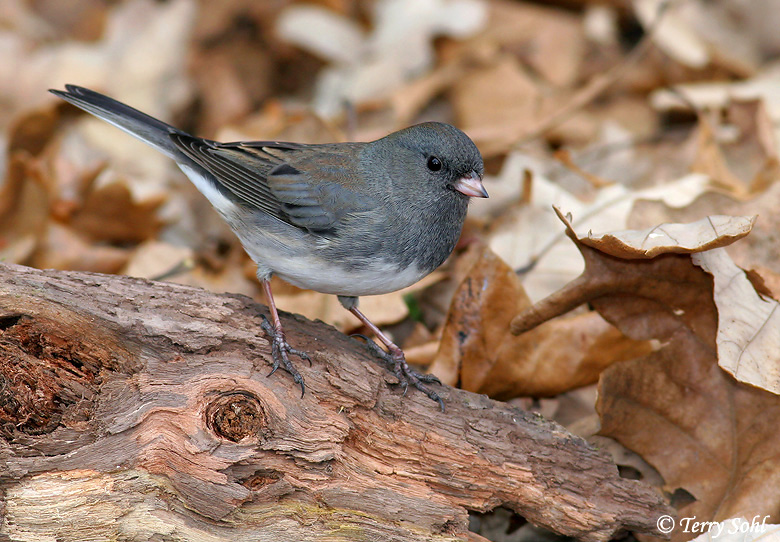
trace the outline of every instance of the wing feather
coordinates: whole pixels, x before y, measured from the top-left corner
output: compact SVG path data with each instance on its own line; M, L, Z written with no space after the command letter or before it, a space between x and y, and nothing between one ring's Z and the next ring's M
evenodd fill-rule
M276 142L251 142L219 143L175 132L171 137L176 147L188 157L212 174L219 184L218 188L238 204L254 207L297 227L319 233L332 232L345 214L365 209L366 201L359 205L354 193L343 186L343 180L349 173L348 159L332 145L319 146ZM317 175L309 174L313 170Z

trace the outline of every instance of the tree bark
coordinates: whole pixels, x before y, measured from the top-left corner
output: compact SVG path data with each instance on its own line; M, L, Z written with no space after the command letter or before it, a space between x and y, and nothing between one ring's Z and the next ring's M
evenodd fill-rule
M97 274L40 270L0 264L0 540L106 540L269 541L288 540L457 541L482 539L468 531L468 510L485 511L504 505L534 523L586 541L608 540L622 530L657 534L656 519L670 511L658 493L641 483L620 478L610 459L580 438L543 418L462 390L441 388L448 412L414 389L404 397L391 374L371 359L363 345L324 324L284 314L289 343L310 353L313 363L297 363L307 385L304 397L283 370L269 377L269 344L259 326L264 307L243 296L212 293L181 285Z

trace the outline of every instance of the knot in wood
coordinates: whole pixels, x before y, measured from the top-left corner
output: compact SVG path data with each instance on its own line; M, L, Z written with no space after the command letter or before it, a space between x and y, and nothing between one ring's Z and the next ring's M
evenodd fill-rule
M230 392L221 395L208 406L206 412L206 423L210 430L219 437L234 442L238 442L247 437L253 437L258 438L267 424L267 416L261 403L253 394L246 392Z

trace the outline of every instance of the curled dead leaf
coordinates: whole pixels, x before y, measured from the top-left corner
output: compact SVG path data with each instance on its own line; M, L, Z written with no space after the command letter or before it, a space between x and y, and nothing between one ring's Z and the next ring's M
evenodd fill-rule
M557 292L546 298L515 318L511 323L513 333L519 334L585 303L596 303L618 296L631 296L644 312L653 311L657 315L652 320L653 330L646 329L647 321L637 321L628 333L624 325L623 332L636 339L658 338L672 334L682 322L704 329L710 325L705 314L696 308L699 291L712 292L711 282L703 280L697 272L677 266L672 256L679 253L693 253L728 244L747 235L752 227L752 217L728 217L717 221L718 227L712 228L708 219L688 225L665 225L674 235L686 241L684 245L671 245L666 235L660 234L658 246L645 249L648 236L655 228L645 231L595 236L589 233L585 236L578 236L573 229L571 221L556 208L559 217L566 226L566 232L580 251L585 261L585 270L582 275ZM635 308L628 304L610 304L613 310L622 310L628 316ZM674 286L681 282L689 284L689 288L681 292ZM640 255L645 255L645 259L634 261Z
M587 268L581 277L564 289L519 316L513 323L516 330L530 328L529 323L543 321L564 309L587 302L626 335L639 339L656 339L662 346L648 355L609 367L601 374L597 407L602 425L600 434L614 438L639 454L660 472L670 493L681 487L696 499L679 509L680 517L696 517L703 521L771 514L780 507L780 496L775 489L780 483L780 460L775 452L780 442L773 420L780 415L780 396L738 382L718 366L720 343L731 337L737 343L732 354L745 356L750 348L765 349L771 362L777 364L777 349L772 341L777 332L768 331L767 339L759 338L762 324L777 327L771 316L775 303L760 297L723 251L705 248L735 241L749 231L752 220L745 217L720 220L720 228L702 228L702 223L674 226L677 237L691 241L684 246L667 246L654 250L654 256L638 259L636 254L645 254L647 231L615 236L578 238L564 217L568 234L583 254ZM729 330L736 320L720 310L723 303L734 305L730 310L739 314L735 330ZM690 534L678 529L672 533L672 541L690 539ZM743 313L756 311L756 316L746 321Z
M728 245L746 235L752 230L756 217L721 216L708 216L696 222L685 224L663 224L644 230L628 230L595 236L589 232L587 236L579 238L583 244L595 247L607 254L617 257L629 259L636 258L652 258L660 254L673 253L691 253L704 251Z
M504 399L520 396L550 396L594 382L602 370L611 363L645 354L650 350L646 342L629 340L595 313L586 313L549 322L519 337L510 334L509 323L518 310L530 305L519 279L513 270L485 246L475 245L469 250L476 253L475 263L455 292L442 334L441 345L430 370L444 381L454 384L459 382L462 388Z
M719 365L738 380L780 395L780 366L779 359L780 345L780 303L758 293L744 271L735 265L724 250L717 250L694 255L692 261L713 277L714 285L713 299L718 311L717 349Z

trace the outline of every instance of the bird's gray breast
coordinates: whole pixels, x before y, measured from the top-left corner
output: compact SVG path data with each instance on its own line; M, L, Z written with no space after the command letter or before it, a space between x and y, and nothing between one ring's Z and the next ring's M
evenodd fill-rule
M385 206L386 213L374 208L349 213L340 220L337 227L326 233L314 233L293 226L261 212L246 210L243 215L234 215L228 220L252 259L257 263L260 275L274 274L296 286L325 293L346 296L374 295L392 292L414 284L442 264L452 251L459 237L466 211L466 205L443 205L439 202L432 202L426 209Z
M318 243L327 260L339 262L347 274L358 280L374 281L381 276L388 285L386 291L393 291L414 283L440 266L452 252L458 240L466 213L466 204L461 205L457 202L444 205L439 202L433 202L426 208L396 208L394 213L382 214L370 211L345 218L330 237L325 237Z

